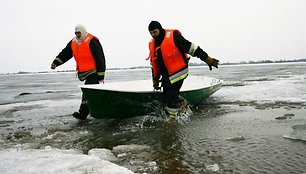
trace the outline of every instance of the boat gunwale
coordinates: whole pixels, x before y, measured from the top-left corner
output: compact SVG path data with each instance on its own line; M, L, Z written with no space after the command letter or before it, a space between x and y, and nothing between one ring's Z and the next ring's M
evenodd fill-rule
M127 90L121 89L123 90L115 89L110 89L104 88L103 89L103 84L88 84L84 85L79 85L77 86L83 89L97 90L113 92L131 93L162 93L162 90L141 90L137 91L131 90ZM223 81L223 80L218 79L210 77L204 76L205 78L209 78L213 81L208 84L204 86L202 86L198 88L194 88L186 89L182 88L180 92L187 92L197 90L201 90L205 89L219 85L222 85ZM202 76L191 76L195 78L199 77L202 78L204 77ZM145 81L143 82L150 80L148 79L144 80L134 80L137 81ZM122 83L120 82L111 82L114 83ZM129 81L124 81L127 82L131 82ZM102 87L102 88L98 88L101 87ZM98 85L99 87L97 87Z
M92 86L96 86L99 84L90 84L86 85L79 85L80 88L92 90L98 90L112 92L130 93L161 93L164 91L160 90L144 91L135 91L123 90L111 89L95 88ZM195 89L186 89L179 91L182 92L186 92L198 90L202 90L205 89L219 85L223 83L223 80L221 80L216 83L210 85Z

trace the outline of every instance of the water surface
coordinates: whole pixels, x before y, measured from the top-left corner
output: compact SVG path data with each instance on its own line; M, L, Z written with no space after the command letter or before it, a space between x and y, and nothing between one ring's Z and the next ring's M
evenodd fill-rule
M190 67L190 75L204 75L224 80L224 86L200 105L192 108L193 114L186 116L182 116L179 120L170 122L157 115L146 115L120 120L99 120L90 117L87 121L78 121L70 115L79 108L81 92L78 86L82 84L77 79L74 73L61 73L14 75L0 75L0 96L0 161L7 166L0 170L1 173L13 173L19 169L25 169L27 164L19 161L19 166L14 161L13 155L17 156L22 153L32 159L35 167L36 152L42 152L47 155L38 159L55 158L54 154L60 153L57 158L62 164L63 168L56 168L52 171L65 171L66 173L99 172L99 165L94 165L97 161L87 156L100 149L109 149L115 156L117 160L107 159L113 163L137 173L256 173L302 173L306 171L306 63L280 63L276 64L241 65L225 66L210 72L207 67ZM120 81L141 80L151 78L150 69L137 69L135 70L108 70L105 83ZM72 158L82 156L80 160L90 168L85 169L81 167L76 169L72 167L76 162ZM47 167L48 161L42 161L40 170L52 170Z

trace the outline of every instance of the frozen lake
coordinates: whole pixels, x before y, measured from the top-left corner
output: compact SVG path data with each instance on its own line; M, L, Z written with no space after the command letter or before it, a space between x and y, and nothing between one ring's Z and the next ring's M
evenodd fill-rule
M275 64L238 65L222 66L209 72L207 67L190 67L190 75L207 76L223 80L223 87L200 105L192 108L193 113L180 121L170 123L160 117L147 115L120 120L101 120L90 117L85 121L78 121L70 115L79 108L81 96L81 89L77 86L81 84L74 73L55 73L16 75L0 75L0 162L1 166L0 173L10 174L21 173L126 173L256 173L306 173L306 63L277 63ZM150 69L136 69L134 70L113 70L107 71L105 83L149 79L151 75Z

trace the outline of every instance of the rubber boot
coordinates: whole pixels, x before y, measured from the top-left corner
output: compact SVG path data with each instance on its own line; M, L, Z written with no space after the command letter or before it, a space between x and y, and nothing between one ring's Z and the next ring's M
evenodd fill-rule
M89 115L89 110L87 105L85 104L81 104L80 107L79 112L75 112L72 114L74 118L82 120L86 120L88 115Z

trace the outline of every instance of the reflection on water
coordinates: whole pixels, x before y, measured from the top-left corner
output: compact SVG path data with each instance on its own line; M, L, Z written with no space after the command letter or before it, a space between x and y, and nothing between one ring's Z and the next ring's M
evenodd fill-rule
M116 156L112 161L137 173L267 173L302 173L306 171L305 163L306 159L305 143L306 125L305 113L306 109L306 64L277 64L272 66L268 65L222 66L216 71L208 72L201 67L191 68L191 75L205 75L224 80L224 86L199 106L191 106L192 114L183 115L177 120L166 120L160 112L153 114L118 120L98 120L90 117L87 121L77 121L70 115L79 107L81 92L77 85L81 84L71 73L41 74L22 76L0 76L2 93L0 95L0 149L16 148L21 149L44 149L48 147L60 149L74 149L81 150L84 154L99 153L101 147L108 149ZM123 71L110 71L105 81L109 82L125 80L145 79L150 78L150 69L143 70L129 70L128 74Z

